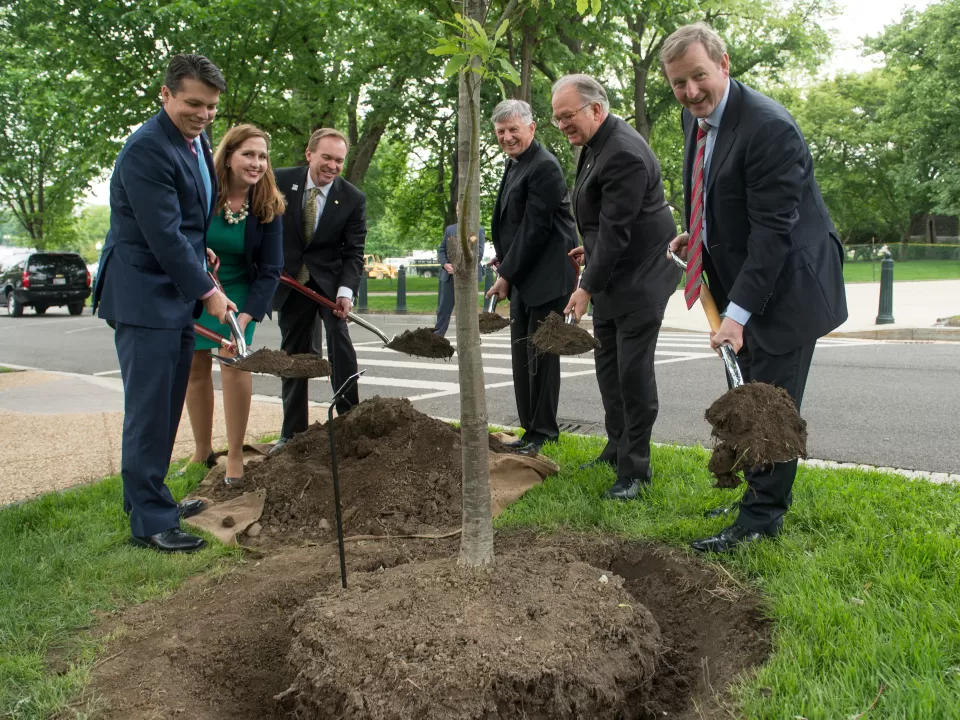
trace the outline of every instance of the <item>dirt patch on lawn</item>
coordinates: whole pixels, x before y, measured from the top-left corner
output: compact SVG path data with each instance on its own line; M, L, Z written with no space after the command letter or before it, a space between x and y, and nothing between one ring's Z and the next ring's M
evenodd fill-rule
M263 348L254 352L247 357L228 364L233 367L246 371L291 378L329 377L332 373L332 367L328 360L313 354L301 354L289 355L282 351Z
M387 347L396 351L410 355L431 358L449 359L455 353L451 344L446 338L439 335L428 328L418 328L414 330L406 330L391 340Z
M406 398L374 398L360 403L347 414L333 419L345 535L379 535L438 534L460 526L462 493L460 432L450 425L417 411ZM335 511L328 426L316 423L289 441L281 452L249 467L240 481L227 486L220 482L202 490L204 495L215 501L230 499L261 488L267 489L260 536L244 539L244 543L258 547L329 541L335 536ZM507 450L491 435L490 450L501 452Z
M252 554L242 568L226 577L197 579L170 598L130 610L109 621L102 630L120 635L103 650L104 659L94 669L87 702L73 705L103 720L145 720L152 719L233 720L290 718L298 700L294 687L300 667L290 663L296 630L290 618L305 604L327 621L325 603L344 629L361 615L369 616L368 602L414 629L427 627L439 614L429 602L416 602L443 584L458 583L463 591L463 612L478 613L470 604L473 582L451 571L457 540L359 543L347 544L351 591L340 592L336 546L290 548L262 558ZM653 677L646 684L645 699L624 709L619 718L717 720L731 716L726 687L765 659L770 650L769 629L757 598L687 555L659 547L595 536L563 535L538 537L528 532L498 533L497 552L505 560L509 552L520 558L520 575L504 579L496 600L499 564L494 566L489 598L475 600L501 624L496 633L506 633L515 622L527 632L542 622L548 635L519 633L508 640L531 649L550 646L554 607L520 588L527 602L512 599L509 592L530 568L522 559L538 560L545 554L559 564L554 577L560 586L601 582L578 562L608 574L608 589L642 619L644 606L660 630ZM484 717L519 718L563 717L549 712L529 713L512 702L518 697L552 692L549 684L563 664L534 666L536 654L524 655L539 678L525 685L506 681L492 687L467 689L461 700L464 707L478 702L483 693L494 693L499 702ZM469 652L434 661L437 652L415 643L404 651L412 658L437 668L403 683L408 702L449 678L456 684L459 664L471 662ZM412 594L394 597L391 606L370 574L416 561L428 561L408 571L402 583ZM613 616L607 624L612 633L601 642L615 644L617 632L628 642L631 631ZM356 712L347 718L406 718L399 712ZM373 673L367 672L351 690L362 697ZM591 613L601 613L604 597L599 590ZM300 717L340 717L319 712ZM582 663L584 675L599 666ZM366 640L375 651L380 646L375 638ZM561 634L565 642L577 642L573 635ZM627 609L618 607L607 611L615 616ZM347 597L364 605L349 605ZM301 642L312 636L300 633ZM391 661L400 666L397 653Z
M510 325L510 319L493 312L484 311L479 314L479 329L480 333L487 334L496 332Z
M716 487L736 488L741 482L740 471L767 467L776 462L784 462L800 457L806 457L807 424L800 416L793 400L785 390L765 383L753 382L729 391L716 400L706 412L705 417L711 427L716 444L709 468L716 478Z
M570 325L566 324L563 317L557 313L551 312L539 326L531 339L532 344L537 348L540 353L563 355L579 355L593 350L600 347L600 342L587 331L578 325Z

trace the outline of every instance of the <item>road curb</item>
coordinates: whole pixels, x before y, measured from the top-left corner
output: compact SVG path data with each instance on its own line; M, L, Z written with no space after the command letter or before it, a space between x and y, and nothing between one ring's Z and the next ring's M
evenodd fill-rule
M944 327L929 327L925 328L898 328L829 333L826 337L841 338L852 338L882 340L920 341L947 341L960 342L960 328Z

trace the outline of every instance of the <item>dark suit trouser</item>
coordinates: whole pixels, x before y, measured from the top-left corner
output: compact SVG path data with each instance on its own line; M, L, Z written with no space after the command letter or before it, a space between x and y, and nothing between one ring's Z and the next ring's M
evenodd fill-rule
M115 341L124 389L124 412L121 469L123 482L124 510L130 514L131 535L143 537L153 535L179 526L178 506L164 482L170 464L173 447L182 413L194 350L195 338L193 325L180 329L156 329L116 323Z
M554 354L538 354L535 348L529 341L542 321L553 311L562 315L567 299L562 296L541 306L529 306L524 304L518 292L512 292L510 300L512 368L516 400L520 424L525 431L524 438L532 442L554 441L560 436L557 418L561 379L560 357Z
M602 346L594 351L597 378L605 413L605 424L608 442L599 458L616 466L618 479L647 478L651 476L650 463L650 446L652 431L659 409L654 360L657 339L666 304L638 310L613 319L604 320L594 319L594 334Z
M448 276L447 280L439 280L438 301L438 308L435 331L439 336L445 336L448 329L451 317L455 304L455 294L454 281L452 276Z
M288 354L314 353L322 356L322 341L314 330L319 316L325 330L329 359L332 365L332 386L335 393L352 374L358 372L357 356L350 337L346 321L337 318L331 309L319 305L298 292L292 291L278 313L278 322L281 332L281 349ZM305 431L309 423L308 400L308 380L304 378L282 378L281 389L284 414L281 434L284 439ZM336 403L337 414L344 414L359 402L359 391L356 383L347 394ZM325 295L313 281L309 279L307 287Z
M799 461L795 459L785 463L777 463L769 470L745 473L747 487L741 500L737 523L756 532L778 533L783 517L792 502L792 489ZM784 388L794 400L799 412L816 342L809 343L783 355L770 355L751 342L749 324L745 332L745 342L737 356L744 382L760 381Z

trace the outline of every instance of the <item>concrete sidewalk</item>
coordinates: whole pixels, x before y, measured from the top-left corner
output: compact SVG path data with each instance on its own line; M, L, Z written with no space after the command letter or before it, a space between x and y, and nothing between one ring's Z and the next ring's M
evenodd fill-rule
M119 473L123 416L123 390L120 378L99 377L68 373L29 371L0 373L0 506L51 491L59 490ZM282 406L279 398L255 396L251 407L246 440L255 443L264 435L279 433L282 422ZM188 417L184 409L173 453L174 460L193 455L194 445ZM213 442L214 448L226 448L221 392L216 391ZM326 417L326 405L311 403L311 422Z

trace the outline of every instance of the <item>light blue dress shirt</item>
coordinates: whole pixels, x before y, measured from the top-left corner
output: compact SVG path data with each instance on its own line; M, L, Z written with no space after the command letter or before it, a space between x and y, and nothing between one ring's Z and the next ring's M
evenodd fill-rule
M704 183L709 177L711 159L722 117L729 97L730 82L728 77L723 97L714 110L705 120L710 127L707 134L704 152ZM753 313L730 301L724 314L728 317L741 325L745 325ZM703 249L709 252L708 240L707 214L706 210L707 196L704 192L703 205L703 227L701 231L702 235Z

